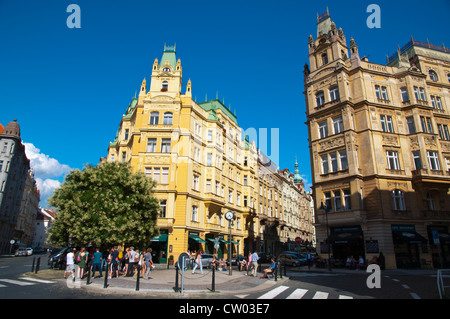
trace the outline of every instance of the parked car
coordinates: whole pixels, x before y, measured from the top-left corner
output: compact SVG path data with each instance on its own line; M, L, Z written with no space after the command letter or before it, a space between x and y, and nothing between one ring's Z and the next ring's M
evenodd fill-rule
M27 254L29 256L33 254L33 249L31 248L26 248Z
M306 258L299 258L290 254L280 254L278 257L278 261L279 261L283 264L287 265L288 266L295 267L303 265L307 264L306 263Z
M272 254L270 254L265 252L261 252L258 254L259 258L258 263L269 263L272 257L276 257Z
M15 251L15 256L27 256L27 249L25 248L20 248Z
M232 255L232 259L231 262L232 266L235 266L243 260L246 258L242 255L237 255L239 256L234 255L233 257ZM229 265L229 261L227 258L226 262L227 266Z
M287 254L297 257L301 256L300 255L300 253L299 252L289 251L284 251L280 253L283 254Z
M214 256L215 255L209 254L202 254L201 257L202 267L205 268L210 268L211 266L211 262Z
M65 269L66 265L66 256L69 251L74 248L69 246L62 249L58 248L53 249L49 256L48 260L48 264L51 269L57 268L60 269Z

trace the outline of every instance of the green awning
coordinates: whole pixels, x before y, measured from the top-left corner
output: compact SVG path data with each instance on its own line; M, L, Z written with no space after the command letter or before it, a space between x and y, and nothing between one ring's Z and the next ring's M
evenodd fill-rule
M162 234L160 235L155 237L150 240L153 241L164 242L168 240L168 235L166 234Z
M206 241L201 238L197 236L190 236L188 237L199 243L206 243Z
M241 245L239 243L232 240L231 242L237 245Z

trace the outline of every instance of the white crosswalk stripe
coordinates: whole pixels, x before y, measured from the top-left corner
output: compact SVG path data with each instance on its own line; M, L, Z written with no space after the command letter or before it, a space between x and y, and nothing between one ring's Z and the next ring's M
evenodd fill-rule
M57 282L55 281L54 281L39 279L27 277L20 277L18 280L14 279L0 278L0 288L4 288L9 286L1 283L4 283L12 285L26 286L30 286L38 284L52 284Z
M30 281L32 282L43 283L47 284L56 283L56 281L52 281L39 279L26 277L22 277L18 279Z
M9 279L0 279L0 282L4 282L16 285L23 286L34 285L35 283L21 281L17 280Z
M309 290L308 289L296 288L296 289L281 285L281 286L272 289L257 298L260 299L284 299L282 298L289 299L329 299L330 294L326 292L318 291L311 291L315 294L311 297L311 293L310 295L305 297ZM353 299L353 297L347 295L339 294L338 299ZM288 295L280 295L285 291L289 293ZM236 296L240 298L243 298L243 296ZM293 289L293 291L288 291Z
M297 289L286 298L287 299L300 299L305 295L308 290L298 288L300 289Z

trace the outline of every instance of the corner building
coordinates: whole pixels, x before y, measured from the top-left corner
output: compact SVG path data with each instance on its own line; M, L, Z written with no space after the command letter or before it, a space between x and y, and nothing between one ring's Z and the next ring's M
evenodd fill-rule
M153 240L152 247L157 256L157 262L166 263L171 255L176 259L181 252L201 249L206 252L216 254L220 257L227 257L229 224L225 217L225 212L232 211L235 215L231 229L233 255L244 254L244 245L247 250L253 250L257 239L258 221L256 214L258 180L257 169L258 153L255 145L241 139L242 129L238 126L236 116L218 99L197 103L192 98L192 83L188 81L184 93L182 93L182 68L180 59L176 58L175 47L165 46L161 61L155 60L152 67L151 82L148 90L146 79L143 80L138 97L133 98L122 120L115 139L109 146L107 160L124 162L130 165L134 171L144 173L156 182L155 195L159 200L161 208L157 222L161 234Z
M356 259L361 255L368 261L374 256L384 255L386 269L440 267L439 250L442 258L443 267L448 267L450 260L449 240L450 212L449 186L450 182L450 137L448 128L450 121L450 50L412 39L395 54L388 58L387 65L372 63L365 57L360 57L356 42L353 38L348 42L341 28L337 29L328 12L317 17L317 37L309 36L309 64L304 67L304 83L312 168L316 234L318 253L327 260L329 251L336 262L352 256ZM439 245L435 244L433 233L439 240Z

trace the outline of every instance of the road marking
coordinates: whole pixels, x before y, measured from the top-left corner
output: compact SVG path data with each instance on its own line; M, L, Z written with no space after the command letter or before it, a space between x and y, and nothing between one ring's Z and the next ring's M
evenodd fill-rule
M298 288L285 299L300 299L305 295L308 290Z
M4 282L18 285L22 286L33 285L36 283L24 282L16 280L8 279L0 279L1 282Z
M421 299L420 296L419 296L415 293L410 293L410 294L413 298L414 299Z
M3 287L8 287L5 285L0 284L0 288Z
M353 297L344 295L339 295L339 299L353 299Z
M236 297L239 297L237 298L243 299L248 296L248 294L245 294L241 295L236 295Z
M327 299L328 297L328 293L324 292L317 291L313 298L314 299Z
M34 282L50 284L52 283L56 283L55 281L51 281L39 279L34 278L22 277L18 279L25 280Z
M408 285L404 284L402 284L402 287L406 289L410 289L410 287Z
M278 287L273 289L259 297L258 299L272 299L281 293L285 290L289 288L290 287L284 286L280 286Z

